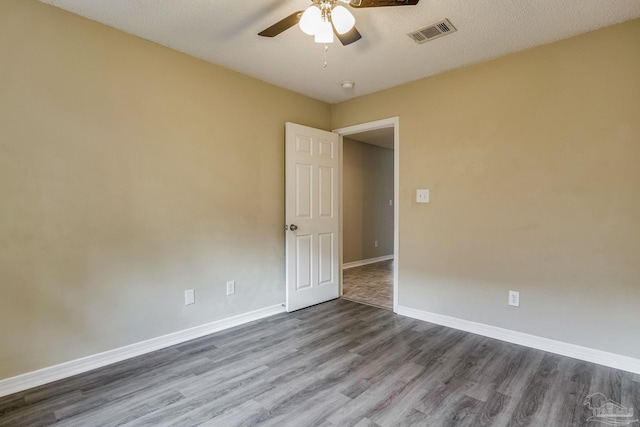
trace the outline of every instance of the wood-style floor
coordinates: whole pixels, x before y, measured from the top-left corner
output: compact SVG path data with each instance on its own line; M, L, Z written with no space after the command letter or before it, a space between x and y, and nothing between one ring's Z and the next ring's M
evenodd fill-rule
M336 300L289 314L281 314L68 379L0 399L0 425L5 426L174 426L359 426L605 426L587 418L593 414L584 403L589 395L597 392L638 412L640 408L640 376L482 337L396 315L390 311L342 300Z
M346 269L343 272L343 297L352 301L368 304L391 310L393 309L393 259L372 264Z

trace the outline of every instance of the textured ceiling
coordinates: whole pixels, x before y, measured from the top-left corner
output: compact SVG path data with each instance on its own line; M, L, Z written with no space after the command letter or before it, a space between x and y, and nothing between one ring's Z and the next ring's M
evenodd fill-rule
M259 37L257 33L295 11L303 9L311 3L307 0L40 0L85 17L267 82L331 103L338 102L460 67L565 38L613 24L640 17L640 0L421 0L417 6L351 9L363 39L344 47L337 41L330 45L327 54L328 67L323 68L323 45L315 43L296 26L273 38ZM421 45L416 44L405 34L447 17L459 31ZM355 81L353 90L344 90L339 83L346 80Z

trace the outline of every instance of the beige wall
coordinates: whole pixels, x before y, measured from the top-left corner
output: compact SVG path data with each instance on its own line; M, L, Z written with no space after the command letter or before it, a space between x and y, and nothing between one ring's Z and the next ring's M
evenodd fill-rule
M0 286L0 379L279 303L284 302L284 122L289 121L330 130L330 106L192 58L32 0L3 0L0 4ZM197 304L183 305L183 291L195 287ZM236 296L225 297L225 281L236 279Z
M393 254L393 206L389 206L389 201L393 199L393 180L394 176L393 165L394 158L393 151L373 145L359 142L348 138L344 138L343 153L343 262L347 263L385 256ZM374 246L377 240L378 246Z
M400 116L400 192L399 305L406 306L640 358L640 213L640 19L627 23L335 105L332 126L338 128L393 116ZM417 205L414 200L416 188L431 188L431 204ZM521 308L507 307L508 289L521 291ZM417 109L432 99L438 99L437 108Z

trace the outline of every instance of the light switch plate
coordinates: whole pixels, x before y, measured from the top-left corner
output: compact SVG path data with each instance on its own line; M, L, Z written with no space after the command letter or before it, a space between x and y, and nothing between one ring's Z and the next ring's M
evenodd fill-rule
M429 203L429 189L420 189L416 190L416 202L419 203Z

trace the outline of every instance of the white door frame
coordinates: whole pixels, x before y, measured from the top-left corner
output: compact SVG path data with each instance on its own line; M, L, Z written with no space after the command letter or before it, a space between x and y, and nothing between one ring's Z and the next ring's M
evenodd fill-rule
M393 312L397 313L398 301L398 282L399 260L399 144L399 116L332 130L339 135L339 198L340 202L339 215L339 273L340 295L343 295L343 276L342 272L343 258L343 137L354 134L378 129L394 127L394 246L393 293Z

